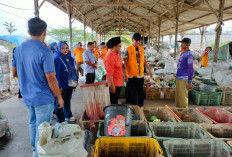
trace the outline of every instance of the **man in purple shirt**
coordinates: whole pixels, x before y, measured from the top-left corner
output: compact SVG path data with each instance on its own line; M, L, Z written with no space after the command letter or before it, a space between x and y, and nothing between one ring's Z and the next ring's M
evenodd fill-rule
M183 108L187 108L188 106L188 90L192 89L192 80L194 71L193 66L193 56L190 50L189 49L191 43L191 39L187 38L185 38L181 40L183 41L179 41L177 42L181 42L181 48L183 51L180 56L177 72L176 79L176 103L176 107Z

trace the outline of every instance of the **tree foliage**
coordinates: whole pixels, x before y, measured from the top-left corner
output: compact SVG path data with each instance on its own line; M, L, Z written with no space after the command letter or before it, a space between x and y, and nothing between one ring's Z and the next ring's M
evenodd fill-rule
M48 35L52 37L54 39L58 41L68 41L69 43L70 39L69 34L69 29L64 27L56 29L50 29L52 30L48 31ZM83 42L84 40L84 30L73 28L72 31L73 38L73 42ZM92 33L86 32L86 41L92 41L91 34ZM95 34L93 38L95 41L96 39Z
M18 29L15 28L15 24L14 26L12 22L8 23L9 22L5 22L3 25L7 28L6 29L10 34L10 35Z
M132 44L130 32L126 31L121 32L122 35L118 35L120 34L116 31L111 31L107 33L107 39L114 38L112 37L120 36L121 40L121 45L122 43L123 47L126 47Z

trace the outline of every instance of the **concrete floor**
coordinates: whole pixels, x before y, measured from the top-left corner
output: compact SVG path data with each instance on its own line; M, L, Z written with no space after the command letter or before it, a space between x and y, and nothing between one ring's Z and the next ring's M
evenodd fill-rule
M31 157L32 155L32 151L30 146L29 131L29 126L27 110L25 105L20 101L18 101L17 96L16 96L1 103L0 104L0 111L6 115L9 121L9 123L11 130L12 135L11 136L7 142L4 142L0 141L0 157ZM73 93L72 104L72 111L74 115L74 116L79 117L79 116L84 110L84 105L82 96L82 92L78 88L77 91ZM174 106L174 101L172 100L145 100L145 105L148 106L163 106L166 104L172 107ZM190 107L197 107L194 105L190 105Z

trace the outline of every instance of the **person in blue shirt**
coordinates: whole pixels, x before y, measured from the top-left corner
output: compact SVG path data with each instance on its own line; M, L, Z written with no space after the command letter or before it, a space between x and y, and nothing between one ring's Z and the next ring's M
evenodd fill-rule
M57 122L61 123L62 122L66 120L71 121L75 121L75 119L72 114L71 109L71 100L74 87L70 87L69 84L70 79L72 79L77 82L78 81L76 73L75 65L75 61L73 57L70 55L68 54L70 53L68 45L66 42L60 42L57 44L56 51L57 53L58 51L58 56L56 56L55 60L56 78L57 78L60 90L62 93L62 97L64 101L64 104L63 109L59 109L56 107L55 109L57 117Z
M43 44L46 36L46 30L47 26L46 22L37 17L34 18L31 18L28 22L28 31L31 36L31 38L20 45L16 48L13 54L12 63L13 76L18 78L19 86L21 93L23 97L23 101L26 105L28 111L29 117L30 139L34 157L38 157L36 149L39 137L38 131L38 127L41 123L46 122L50 123L52 115L54 108L54 94L57 98L58 104L61 109L64 103L59 88L55 75L55 69L53 55L52 51L47 47Z
M87 47L88 48L84 51L83 55L84 67L84 71L86 75L86 84L89 84L94 83L95 79L95 69L97 69L97 62L94 52L93 53L94 47L94 43L92 42L88 42Z

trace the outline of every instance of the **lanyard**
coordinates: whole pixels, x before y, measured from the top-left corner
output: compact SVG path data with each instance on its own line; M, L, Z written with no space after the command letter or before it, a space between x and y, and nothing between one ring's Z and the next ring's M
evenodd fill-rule
M67 72L68 72L68 70L67 66L64 62L61 57L59 57L60 59L63 63L65 67Z

